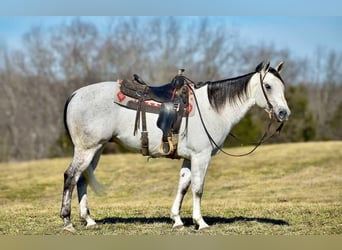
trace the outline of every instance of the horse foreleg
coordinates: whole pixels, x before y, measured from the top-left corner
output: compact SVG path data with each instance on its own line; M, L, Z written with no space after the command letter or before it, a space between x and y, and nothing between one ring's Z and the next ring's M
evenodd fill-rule
M194 158L192 159L191 168L191 181L193 196L193 222L199 226L199 230L210 227L207 224L204 220L201 214L201 200L203 193L204 183L205 177L209 163L210 159L210 155L209 157L202 157Z
M182 167L180 171L180 175L177 193L171 211L171 218L172 220L173 218L174 222L173 228L182 228L184 224L183 223L180 217L180 210L182 205L183 199L190 185L191 181L191 162L188 160L184 160L183 163Z

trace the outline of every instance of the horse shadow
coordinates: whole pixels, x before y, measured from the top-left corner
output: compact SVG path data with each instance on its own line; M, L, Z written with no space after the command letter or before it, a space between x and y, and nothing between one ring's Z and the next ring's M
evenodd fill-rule
M285 226L291 226L287 221L279 219L275 219L262 217L249 217L239 216L228 218L221 217L203 216L204 219L208 224L210 226L218 224L232 224L238 222L256 222L266 224ZM143 224L166 223L172 223L172 220L168 217L152 217L148 218L144 217L131 217L127 218L119 217L108 217L95 221L99 224L121 224L119 223L128 224L138 223ZM188 217L182 218L184 226L188 227L194 224L192 218Z

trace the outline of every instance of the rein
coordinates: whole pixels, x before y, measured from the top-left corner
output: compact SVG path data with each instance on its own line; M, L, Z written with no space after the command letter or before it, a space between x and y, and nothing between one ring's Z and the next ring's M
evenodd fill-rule
M265 131L258 141L256 143L253 149L246 153L240 154L235 154L229 153L223 150L215 141L210 134L204 122L200 108L198 102L197 97L194 90L190 84L191 83L196 87L196 83L194 82L190 79L184 76L186 80L186 84L193 94L201 122L208 138L213 147L215 148L224 154L230 156L235 157L239 157L246 156L252 153L264 142L268 140L277 134L279 135L284 124L283 121L280 125L270 136L268 136L271 126L272 125L274 120L273 117L273 106L270 102L263 85L263 81L266 74L265 74L263 78L261 73L260 76L260 81L261 87L267 103L269 110L267 111L269 115L270 120ZM231 136L237 139L237 137L231 133L230 134ZM209 82L205 82L207 83L201 85L200 88L201 87L207 84Z

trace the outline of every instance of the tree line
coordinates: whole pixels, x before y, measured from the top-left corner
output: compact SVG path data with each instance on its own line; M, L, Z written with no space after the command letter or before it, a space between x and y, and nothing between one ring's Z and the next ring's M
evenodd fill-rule
M273 66L281 60L287 63L283 74L286 84L286 95L293 114L285 126L281 137L274 138L271 142L289 142L319 140L341 140L342 76L342 54L325 48L317 48L317 53L308 58L300 58L293 56L289 50L276 48L275 44L246 44L234 28L215 22L209 18L191 18L188 22L175 17L152 17L148 18L130 17L108 18L106 24L100 27L81 18L75 18L69 22L47 27L37 26L30 29L22 36L22 47L18 49L9 48L5 43L0 43L0 161L21 160L64 156L70 154L72 149L63 125L63 111L65 100L72 92L80 87L100 81L132 78L132 74L137 73L146 81L152 84L159 84L169 82L176 73L178 68L185 68L187 76L195 81L216 80L235 76L253 71L256 65L264 59L270 59ZM232 131L242 139L237 144L247 144L261 134L264 128L266 114L259 110L252 110ZM107 148L108 153L122 150L116 146ZM234 145L234 139L228 138L227 145Z

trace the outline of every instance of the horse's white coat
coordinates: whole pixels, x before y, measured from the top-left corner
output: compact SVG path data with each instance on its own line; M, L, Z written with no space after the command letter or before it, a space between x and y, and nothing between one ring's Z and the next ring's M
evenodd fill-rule
M133 150L140 150L140 132L133 136L133 131L136 112L122 107L114 103L116 93L119 87L118 82L102 82L84 87L76 91L66 110L67 124L75 148L73 161L66 172L70 178L71 188L64 190L63 197L61 215L64 220L65 227L70 227L70 202L73 186L77 182L81 217L87 221L87 226L94 225L95 221L90 217L87 204L86 179L93 186L97 186L93 171L96 167L103 145L110 140L114 138ZM171 210L171 217L174 221L174 227L182 227L183 223L180 217L181 205L185 194L191 184L193 195L193 219L200 229L209 227L202 217L200 207L205 176L212 155L218 150L214 150L203 128L197 109L196 114L189 118L188 133L184 137L185 122L182 123L177 154L185 159L181 168L177 194ZM207 87L203 87L194 91L200 104L198 108L202 113L204 123L212 137L218 145L222 145L231 129L246 113L255 104L262 108L267 109L267 103L262 91L260 81L260 73L255 73L250 80L246 95L234 104L227 103L223 109L218 112L210 106L207 94ZM284 87L282 82L272 74L266 72L264 83L271 85L272 90L267 92L268 97L274 108L276 118L281 109L288 113L285 120L290 113L284 95ZM151 154L158 155L162 134L161 130L156 125L158 115L147 113L147 128L149 136L149 149ZM79 179L85 170L86 178ZM282 68L278 65L276 69Z

